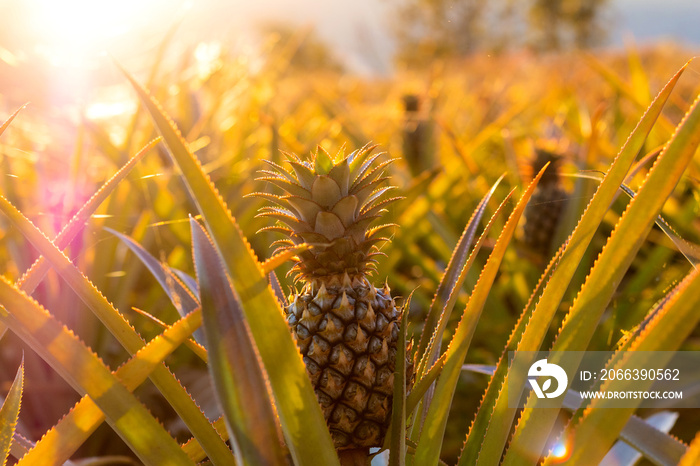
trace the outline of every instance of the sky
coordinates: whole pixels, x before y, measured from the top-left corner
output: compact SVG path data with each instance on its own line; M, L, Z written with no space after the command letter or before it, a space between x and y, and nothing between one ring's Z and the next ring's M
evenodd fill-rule
M399 0L297 0L293 1L279 0L258 0L251 2L240 0L233 2L222 0L204 0L213 3L209 13L202 16L214 16L220 19L229 17L225 12L234 3L237 17L230 19L232 26L246 30L266 17L303 25L313 25L319 36L334 47L351 68L357 71L385 73L390 71L391 57L395 48L390 29L393 8ZM660 40L675 40L690 46L700 46L700 0L610 0L609 18L611 25L608 46L622 46L630 37L640 44ZM223 19L222 31L232 32L226 25L227 19ZM212 33L219 29L213 24Z
M25 37L25 49L16 58L38 53L55 64L71 64L86 57L96 63L96 58L104 49L124 62L138 56L152 57L154 49L174 23L180 21L175 38L187 43L217 41L243 50L254 47L253 36L259 24L267 20L275 20L314 28L318 36L334 48L350 70L365 74L386 74L391 72L391 58L395 48L390 26L394 7L400 0L146 0L60 0L0 0L0 26L7 31L0 39L0 60L13 59L3 51L7 41L17 37ZM609 17L611 22L610 45L619 46L630 36L639 43L662 39L675 39L695 47L700 47L700 0L611 0Z

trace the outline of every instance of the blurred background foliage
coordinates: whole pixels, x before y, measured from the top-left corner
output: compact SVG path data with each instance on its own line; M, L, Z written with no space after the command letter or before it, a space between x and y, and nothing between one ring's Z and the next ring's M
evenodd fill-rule
M265 160L281 161L281 150L307 154L319 144L333 152L345 144L350 151L372 140L397 161L390 167L391 181L405 199L391 206L387 220L397 224L379 267L375 282L387 280L395 295L406 296L413 290L410 331L418 334L438 282L462 230L476 204L500 175L506 175L495 197L501 200L513 187L518 192L531 177L537 148L558 153L559 187L564 193L548 252L532 252L522 230L514 247L510 249L489 297L467 360L494 365L549 256L573 228L597 182L569 175L605 171L656 92L693 53L679 46L665 45L614 51L588 50L606 35L605 0L583 1L384 0L396 4L392 27L397 39L396 71L388 76L362 76L348 72L347 66L313 30L273 21L258 25L259 42L254 55L244 54L222 42L202 42L192 46L178 44L176 27L131 65L173 118L232 210L259 257L270 256L273 233L255 233L270 222L255 216L262 201L244 196L270 187L253 179ZM156 133L132 92L107 58L101 58L101 75L88 80L79 100L71 100L38 62L29 59L12 62L13 50L23 31L1 28L0 105L4 118L31 97L32 101L0 139L0 191L51 238L104 181ZM171 324L179 314L146 269L104 226L129 234L163 261L192 275L188 215L196 211L178 173L164 153L152 150L94 216L68 250L80 268L147 339L161 332L158 324L136 312L140 308ZM589 349L610 349L642 320L645 314L691 267L662 232L655 229L622 283ZM0 342L0 385L7 390L24 350L27 374L19 432L35 440L77 402L78 395L9 332ZM128 356L54 272L50 272L34 296L114 368ZM700 244L700 159L696 158L662 213L671 226L690 243ZM463 373L447 433L444 460L455 459L487 383L486 376ZM697 64L692 63L647 141L640 157L658 151L700 90ZM3 275L16 281L38 255L19 233L0 217L0 260ZM206 411L216 410L204 363L182 348L168 362ZM171 431L186 439L186 430L147 381L137 393ZM114 433L103 425L79 454L130 453ZM697 410L684 410L672 433L689 442L700 420ZM599 251L629 199L619 196L591 250ZM627 182L633 189L642 181L652 162L640 164ZM487 247L464 285L470 290L488 253ZM561 305L562 315L585 277L582 272ZM700 350L700 332L696 331L684 349ZM581 271L590 269L593 252L581 263Z

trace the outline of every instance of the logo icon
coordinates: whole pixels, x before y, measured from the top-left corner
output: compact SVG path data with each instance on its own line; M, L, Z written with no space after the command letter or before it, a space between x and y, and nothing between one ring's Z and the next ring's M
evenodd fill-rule
M528 372L528 380L538 398L556 398L564 393L568 384L568 378L566 373L558 364L548 363L546 358L537 361L533 363ZM556 390L550 391L552 387L552 378L557 381ZM548 377L540 387L537 379L543 377Z

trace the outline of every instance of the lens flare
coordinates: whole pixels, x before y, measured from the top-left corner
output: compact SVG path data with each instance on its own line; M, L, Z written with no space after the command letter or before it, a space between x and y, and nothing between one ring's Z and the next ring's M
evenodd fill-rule
M571 452L571 443L569 439L560 439L553 447L550 453L550 456L554 463L558 464L566 462L570 458Z

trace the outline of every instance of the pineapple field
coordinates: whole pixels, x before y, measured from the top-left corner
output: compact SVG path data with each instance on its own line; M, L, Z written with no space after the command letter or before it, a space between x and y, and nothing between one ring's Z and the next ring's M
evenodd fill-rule
M516 362L530 366L533 352L610 352L605 369L626 371L628 353L700 352L700 107L700 67L683 48L660 46L601 53L537 54L527 51L435 61L428 66L404 68L387 77L359 77L331 67L311 68L295 61L300 41L269 42L255 64L221 48L203 58L191 49L167 61L168 37L141 68L104 58L112 76L71 119L61 117L47 100L24 106L7 87L1 90L0 165L0 265L0 455L8 465L178 464L341 465L595 465L700 465L700 409L670 402L618 407L603 399L565 401L554 409L530 393L517 408L509 401L509 387L527 387L528 377L514 370ZM697 398L700 368L680 379L684 398ZM550 359L575 374L580 361ZM624 380L608 380L597 387L622 387Z

